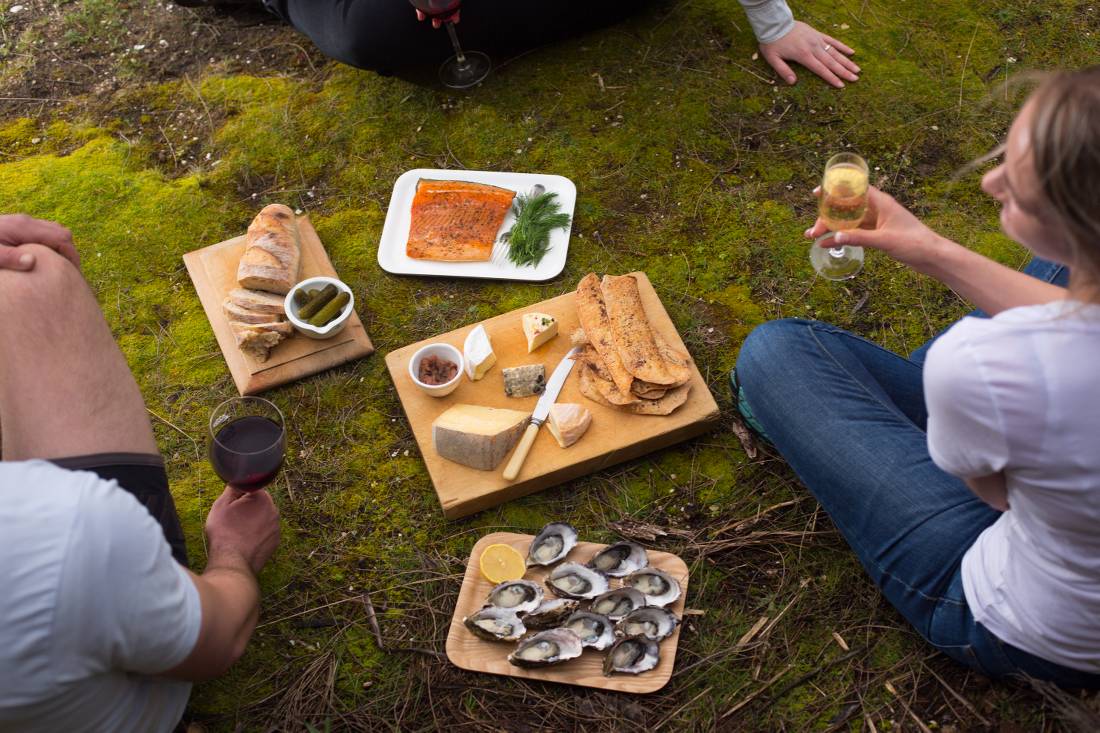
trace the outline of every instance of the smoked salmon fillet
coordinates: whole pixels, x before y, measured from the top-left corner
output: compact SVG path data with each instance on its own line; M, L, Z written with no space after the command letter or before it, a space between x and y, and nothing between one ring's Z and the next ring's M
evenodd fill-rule
M516 194L511 190L489 185L459 181L420 179L412 204L410 232L406 247L407 256L414 259L453 261L489 261L497 234Z

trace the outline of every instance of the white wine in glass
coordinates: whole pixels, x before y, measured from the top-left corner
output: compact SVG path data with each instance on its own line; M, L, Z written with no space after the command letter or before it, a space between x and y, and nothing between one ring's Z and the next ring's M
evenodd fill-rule
M868 165L861 156L851 153L840 153L830 158L826 165L821 187L821 195L819 201L819 217L831 230L815 240L811 248L811 261L816 272L827 279L842 280L854 277L862 268L864 256L863 248L852 246L822 246L838 232L858 228L867 211L869 180Z

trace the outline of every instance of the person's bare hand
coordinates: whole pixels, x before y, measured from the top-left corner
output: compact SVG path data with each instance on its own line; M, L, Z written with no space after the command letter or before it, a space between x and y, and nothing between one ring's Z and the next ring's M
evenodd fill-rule
M891 196L872 186L869 187L867 212L858 229L839 232L833 238L825 240L821 246L847 245L874 248L882 251L891 257L920 271L936 254L944 239L922 222ZM813 226L804 233L807 238L817 238L830 229L819 217ZM821 195L820 186L814 192L817 197Z
M228 486L211 507L205 526L211 559L219 553L229 552L241 556L248 564L254 574L258 574L274 552L280 542L279 513L269 493L264 490L245 493Z
M66 228L53 222L37 219L24 214L0 215L0 269L9 269L25 271L33 269L35 262L34 254L19 249L23 244L38 244L51 248L67 259L79 268L80 258L73 242L71 232Z
M793 29L777 41L759 45L761 53L770 66L789 84L796 84L797 76L786 62L791 60L797 62L816 74L834 87L841 88L845 86L843 79L852 82L857 81L861 68L847 57L855 53L852 48L800 21L796 21Z
M460 22L460 10L456 10L450 17L445 18L433 17L432 20L432 24L433 28L441 28L444 22L450 22L456 24ZM426 14L419 10L416 10L417 20L422 21L427 19Z

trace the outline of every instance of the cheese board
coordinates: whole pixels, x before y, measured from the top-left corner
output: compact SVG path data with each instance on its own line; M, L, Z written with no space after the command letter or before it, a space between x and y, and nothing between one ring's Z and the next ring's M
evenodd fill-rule
M241 395L253 395L371 354L374 348L358 315L354 311L339 334L324 340L313 340L300 334L281 343L271 351L267 360L262 362L238 348L235 336L223 311L223 300L229 292L239 287L237 279L239 262L246 245L244 235L185 254L183 259L236 386ZM301 252L300 279L323 276L338 277L308 217L302 216L297 219Z
M398 349L386 355L386 363L445 515L449 520L462 517L643 455L709 431L720 416L718 406L694 363L690 363L689 391L685 403L669 415L632 414L589 400L582 394L578 374L570 374L557 400L557 404L580 404L590 412L591 422L580 439L563 449L549 429L540 429L518 477L510 482L503 477L504 466L495 462L512 449L515 426L509 415L501 413L502 420L477 420L468 416L461 421L446 420L480 440L469 442L491 457L492 470L482 470L442 457L433 439L433 423L447 411L465 405L483 409L517 411L531 415L539 396L511 397L505 393L505 370L532 365L543 365L546 379L571 347L570 334L580 326L574 292L569 293ZM443 397L433 397L416 386L410 374L409 361L421 347L435 343L449 344L462 351L468 335L480 326L488 335L496 360L478 381L471 381L465 373L456 390ZM686 349L649 279L641 272L633 273L644 308L654 331L670 345L686 353ZM537 312L556 319L558 335L528 354L528 339L522 328L523 314ZM456 447L444 445L443 452L454 456Z
M564 268L568 253L570 228L556 229L550 233L549 250L536 266L518 266L508 259L508 245L496 238L489 261L438 261L408 257L406 249L412 223L412 206L418 182L424 179L447 181L463 181L499 187L522 194L539 184L547 191L556 194L562 211L572 217L577 195L575 183L560 175L505 172L434 169L413 169L402 174L395 183L377 251L377 260L382 269L393 274L544 282L558 276ZM516 217L510 210L505 217L499 232L509 231Z
M466 670L639 694L653 693L665 686L672 675L678 644L681 625L659 644L659 660L655 668L637 675L627 674L604 675L602 669L605 654L588 647L578 658L546 667L526 668L513 665L506 658L515 647L515 643L491 642L475 637L463 624L463 619L482 607L493 584L484 578L479 569L480 557L485 548L497 543L509 545L525 556L533 535L500 532L481 537L472 550L449 629L446 645L447 658L458 667ZM688 587L689 568L681 558L670 553L648 550L649 565L668 573L681 585L680 597L666 608L679 617L683 617ZM583 563L607 545L579 541L568 557ZM550 569L535 566L528 569L525 578L542 585Z

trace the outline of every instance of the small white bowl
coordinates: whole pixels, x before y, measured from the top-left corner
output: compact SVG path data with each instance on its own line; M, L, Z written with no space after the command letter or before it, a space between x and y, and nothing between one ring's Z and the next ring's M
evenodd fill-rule
M409 362L409 374L414 384L427 394L434 397L442 397L450 394L458 387L464 373L464 361L462 353L454 346L444 343L435 343L420 348L412 357ZM418 375L421 359L431 355L451 361L457 365L456 375L448 382L438 385L429 385L419 380Z
M288 319L297 331L307 337L320 340L332 337L344 329L354 310L355 299L352 290L340 280L331 277L319 276L304 280L295 285L287 294L284 303L284 308ZM323 327L316 327L298 318L298 306L294 301L294 295L300 290L314 288L322 288L330 284L334 285L339 292L346 292L349 296L349 300L340 314Z

